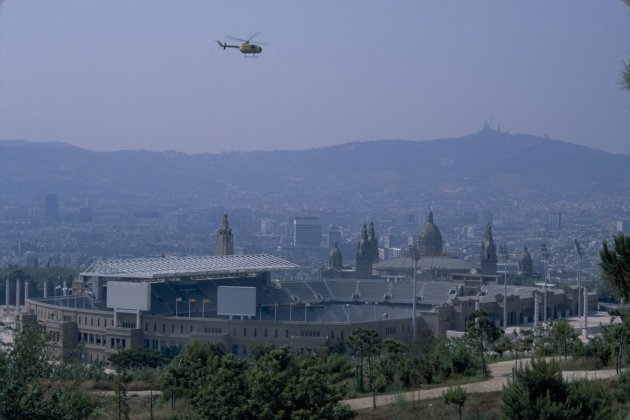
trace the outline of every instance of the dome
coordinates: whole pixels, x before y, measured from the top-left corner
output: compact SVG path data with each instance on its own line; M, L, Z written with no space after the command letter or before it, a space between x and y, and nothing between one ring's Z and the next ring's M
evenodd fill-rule
M334 246L331 250L329 254L328 260L329 262L329 267L334 268L341 269L343 264L343 258L341 253L336 242L335 242Z
M329 254L329 257L332 258L336 258L342 255L341 254L341 253L337 246L337 244L336 242L334 246L331 250Z
M525 245L523 252L519 258L518 263L518 272L527 274L531 274L533 271L533 264L532 259L527 247Z
M428 215L427 223L422 226L418 239L418 249L421 255L434 255L432 256L442 255L443 242L441 233L438 227L433 222L433 214L431 210Z

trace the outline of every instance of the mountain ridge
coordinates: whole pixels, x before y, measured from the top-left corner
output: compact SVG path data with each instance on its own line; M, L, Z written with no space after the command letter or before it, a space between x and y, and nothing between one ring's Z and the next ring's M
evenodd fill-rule
M188 154L176 151L125 150L104 152L92 151L60 142L32 142L16 140L0 140L0 192L7 196L28 195L35 196L51 192L82 196L93 194L126 194L205 195L221 201L261 200L267 203L290 199L296 202L310 202L343 200L345 195L360 195L364 200L393 199L398 195L455 193L479 195L548 194L617 193L630 191L630 155L620 155L552 139L523 134L514 134L485 130L458 138L419 141L405 140L384 140L358 141L314 149Z

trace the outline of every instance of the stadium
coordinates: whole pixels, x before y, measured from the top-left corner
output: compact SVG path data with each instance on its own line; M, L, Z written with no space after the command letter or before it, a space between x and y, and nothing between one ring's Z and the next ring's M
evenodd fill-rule
M410 340L413 335L413 281L403 276L382 277L365 279L330 279L296 280L297 265L271 255L223 255L191 257L164 257L98 261L84 271L71 287L52 296L27 298L18 319L20 324L39 323L53 334L53 347L60 354L67 349L78 349L86 362L107 361L109 356L121 349L149 348L159 350L182 346L191 341L223 343L226 350L238 356L245 356L253 343L266 343L303 349L311 349L346 339L356 327L375 328L383 338ZM416 285L416 333L440 335L450 330L463 330L468 314L477 308L482 308L501 326L504 285L485 285L482 290L468 290L464 284L450 281L418 281ZM508 286L509 325L527 325L542 317L542 307L537 314L535 308L543 302L535 296L541 292L539 288ZM548 290L548 313L551 318L571 315L569 300L563 290Z

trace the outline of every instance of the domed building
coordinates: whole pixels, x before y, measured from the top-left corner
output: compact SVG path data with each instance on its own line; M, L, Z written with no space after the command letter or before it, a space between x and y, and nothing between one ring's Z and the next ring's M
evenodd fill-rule
M328 262L328 267L335 269L340 270L343 268L343 258L341 252L338 247L338 243L336 242L335 241L334 246L329 253Z
M524 275L529 275L533 274L533 264L531 256L528 250L527 246L524 246L523 252L519 258L518 263L518 273Z
M421 228L418 238L418 251L421 256L441 256L443 253L443 242L441 233L438 227L434 223L432 210L429 210L427 221Z

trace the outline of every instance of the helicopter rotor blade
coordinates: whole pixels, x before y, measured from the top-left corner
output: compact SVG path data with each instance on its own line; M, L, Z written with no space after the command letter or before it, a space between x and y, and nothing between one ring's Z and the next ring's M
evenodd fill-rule
M229 35L228 35L224 38L230 39L235 41L244 42L249 42L249 40L247 40L240 38Z
M250 41L260 34L260 31L256 31L252 33L247 40L248 42Z

